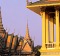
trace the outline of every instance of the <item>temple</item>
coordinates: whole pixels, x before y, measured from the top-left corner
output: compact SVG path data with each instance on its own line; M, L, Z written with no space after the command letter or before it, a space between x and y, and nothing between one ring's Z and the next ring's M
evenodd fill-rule
M24 38L23 49L22 51L25 52L33 52L33 47L34 45L32 39L31 40L29 33L28 24L27 22L26 33L26 34ZM26 47L27 47L27 48L26 49Z
M42 46L40 50L39 51L41 52L41 56L60 56L60 0L40 0L38 1L37 1L33 3L34 2L29 2L28 0L27 4L27 8L33 11L42 17ZM54 23L56 26L56 38L54 36ZM56 39L56 40L55 42L54 39Z
M7 52L10 51L13 55L15 51L16 52L19 52L16 54L21 53L18 55L32 55L34 46L34 42L33 41L30 37L29 33L28 24L27 24L25 37L20 36L20 38L16 35L15 37L14 34L8 34L8 36L4 38L7 38L6 43L6 48ZM18 41L18 39L19 39L19 40ZM35 55L35 54L34 53L34 55Z
M19 45L17 49L17 50L21 50L21 52L25 53L29 52L28 53L34 52L33 51L34 44L31 38L30 37L29 33L28 24L27 24L25 37L21 37L19 41ZM19 46L20 46L20 47L19 48ZM26 49L26 47L27 47L27 48Z
M19 38L18 35L14 35L14 33L8 34L8 31L7 33L3 26L2 21L1 10L1 6L0 9L0 55L3 56L21 56L19 55L24 56L30 56L34 55L35 56L35 54L33 50L34 46L34 43L30 36L29 32L28 23L27 24L26 29L26 33L24 37L20 36Z

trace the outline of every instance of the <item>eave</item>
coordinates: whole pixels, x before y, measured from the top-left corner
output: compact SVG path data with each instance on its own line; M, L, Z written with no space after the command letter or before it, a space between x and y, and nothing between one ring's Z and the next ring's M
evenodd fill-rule
M40 11L41 13L40 8L43 7L47 7L56 6L60 6L60 2L56 2L58 3L44 3L46 4L42 3L41 4L39 3L35 4L33 3L26 6L27 8L31 10L40 15Z

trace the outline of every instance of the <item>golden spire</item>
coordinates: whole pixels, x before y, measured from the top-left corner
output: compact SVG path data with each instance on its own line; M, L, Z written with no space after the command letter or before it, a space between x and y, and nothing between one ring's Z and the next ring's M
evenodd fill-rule
M28 20L27 22L26 33L24 40L25 38L26 40L30 39L29 31L28 26Z
M4 32L5 34L5 30L3 26L2 21L1 10L1 6L0 8L0 34L1 36Z
M0 9L0 22L2 23L1 11L1 6Z

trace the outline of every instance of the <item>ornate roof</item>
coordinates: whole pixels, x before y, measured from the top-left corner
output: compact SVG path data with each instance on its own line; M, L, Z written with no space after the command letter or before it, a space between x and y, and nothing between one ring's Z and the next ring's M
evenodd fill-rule
M28 51L26 52L32 52L32 48L33 44L32 38L31 40L29 33L28 24L27 22L26 33L26 34L24 38L22 48L22 52ZM26 47L27 47L27 48L26 49Z
M56 5L60 5L60 0L40 0L42 1L31 2L27 2L27 5L31 5L29 6L34 5L42 5L43 6L45 4L55 4L56 6L55 2L56 3L58 4Z

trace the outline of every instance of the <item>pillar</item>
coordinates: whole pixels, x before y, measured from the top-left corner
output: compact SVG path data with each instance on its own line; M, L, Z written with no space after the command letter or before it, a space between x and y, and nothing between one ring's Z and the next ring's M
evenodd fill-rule
M46 47L45 48L46 36L46 22L45 15L45 11L43 11L42 14L42 47L43 51Z
M48 25L49 17L48 19L48 14L46 12L46 43L49 43L49 32L48 29L49 31L48 27L49 29Z
M50 42L53 43L54 41L54 21L53 17L50 17L49 22L49 27L50 25L49 29L50 31L49 30L50 34Z
M55 12L56 20L56 47L58 50L59 46L59 10L57 8Z

